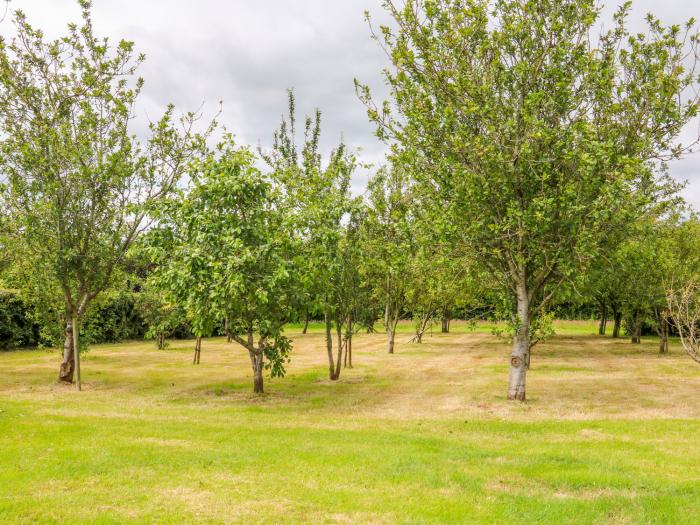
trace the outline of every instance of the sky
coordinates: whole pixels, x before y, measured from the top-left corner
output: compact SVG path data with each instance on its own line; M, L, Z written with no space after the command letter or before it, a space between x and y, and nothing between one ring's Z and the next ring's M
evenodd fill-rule
M388 21L379 0L92 0L95 34L115 40L122 38L134 41L139 52L145 53L147 59L138 72L146 81L139 103L136 126L144 128L149 118L155 120L170 101L181 111L201 110L206 118L214 117L223 101L222 112L218 119L241 143L267 146L286 109L286 89L294 88L297 98L298 120L318 107L323 111L322 147L327 152L342 139L352 148L360 150L360 159L376 166L382 162L385 147L375 138L364 107L355 94L353 78L369 85L379 99L387 95L381 70L388 66L386 55L372 38L363 13L368 10L379 23ZM31 23L53 38L62 34L68 22L78 20L80 12L76 0L11 0L9 8L24 10ZM632 29L642 28L644 14L652 11L665 23L680 23L693 16L700 19L700 2L696 0L638 0L633 4ZM700 210L700 157L699 153L671 165L671 174L679 180L690 180L684 196ZM355 193L362 193L368 172L362 169L352 182ZM609 26L616 2L606 2L601 23ZM8 34L11 26L7 18L0 26L0 33Z

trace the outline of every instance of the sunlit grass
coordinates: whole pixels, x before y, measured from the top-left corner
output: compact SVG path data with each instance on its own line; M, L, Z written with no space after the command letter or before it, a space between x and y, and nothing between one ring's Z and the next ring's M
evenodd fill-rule
M340 383L328 382L321 324L314 324L306 337L291 329L297 343L287 379L266 380L266 395L253 396L248 358L241 349L218 338L204 343L201 366L191 366L192 342L178 341L162 352L149 343L95 346L83 360L84 392L54 385L59 353L33 350L0 354L0 523L630 523L691 523L700 513L700 371L674 343L669 356L658 356L653 339L635 347L624 340L597 337L595 323L558 323L558 337L535 350L528 385L529 403L516 406L505 400L508 346L480 325L474 332L461 322L453 324L453 333L427 335L423 345L409 344L411 324L403 324L395 356L385 355L384 335L359 335L355 342L355 368L343 370Z

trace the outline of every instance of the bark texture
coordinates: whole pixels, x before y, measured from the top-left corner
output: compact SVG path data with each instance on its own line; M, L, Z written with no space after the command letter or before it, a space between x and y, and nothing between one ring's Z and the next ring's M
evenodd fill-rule
M250 357L253 371L254 375L254 386L253 390L255 394L260 394L264 393L263 372L263 355L262 351L253 351L249 350Z
M395 342L395 326L392 328L387 329L387 346L388 354L394 354Z
M59 372L59 382L72 384L74 375L75 365L74 347L72 323L70 319L66 322L66 326L64 332L65 335L64 340L63 357Z
M333 355L333 346L332 327L332 323L329 315L325 314L326 345L329 366L329 379L332 381L339 379L336 375L335 366Z
M517 310L518 328L513 339L513 345L510 363L508 398L509 400L525 401L526 397L526 376L529 359L529 327L530 323L529 300L526 288L523 279L522 283L517 286Z

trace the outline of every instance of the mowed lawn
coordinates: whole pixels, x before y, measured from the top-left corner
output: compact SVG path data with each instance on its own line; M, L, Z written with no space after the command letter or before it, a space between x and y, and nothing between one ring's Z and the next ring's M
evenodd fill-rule
M457 322L451 334L428 334L423 345L408 344L410 325L404 325L395 356L386 355L384 335L359 335L355 341L354 369L343 370L340 382L330 383L320 326L307 335L292 327L295 345L287 378L266 381L266 395L254 397L249 359L241 348L217 338L203 344L201 366L192 366L192 342L180 341L159 352L150 342L94 346L83 359L84 392L54 384L60 356L57 351L20 351L0 354L0 524L11 523L568 523L595 524L700 523L700 370L674 342L669 356L657 356L657 342L649 337L642 345L596 336L594 323L559 323L557 338L535 349L528 381L528 402L522 406L505 400L509 347L482 326L473 331Z

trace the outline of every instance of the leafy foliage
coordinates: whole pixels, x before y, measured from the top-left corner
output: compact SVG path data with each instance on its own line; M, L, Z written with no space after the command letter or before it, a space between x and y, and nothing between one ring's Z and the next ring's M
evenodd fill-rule
M161 119L150 124L150 137L142 145L131 134L130 126L143 81L135 75L144 55L135 55L133 43L122 40L115 45L94 35L89 1L81 0L82 24L69 24L67 35L52 41L45 41L43 32L33 27L20 10L13 17L18 36L0 44L0 165L5 189L0 196L13 256L22 263L16 267L24 271L24 280L35 296L46 297L37 303L54 304L61 299L64 319L68 322L83 317L90 302L111 285L131 244L148 224L147 213L150 206L173 189L186 169L189 159L201 150L205 138L192 132L196 116L188 113L177 123L170 105ZM67 327L64 360L59 377L71 382L73 373L72 328Z
M283 376L291 345L283 333L283 325L290 318L295 292L293 258L294 243L287 226L284 207L279 205L279 195L272 182L255 167L255 158L249 150L237 147L229 135L197 167L190 190L164 202L158 216L159 227L150 233L147 250L157 269L151 276L154 285L165 292L168 300L184 308L196 336L211 336L218 321L226 317L234 339L249 351L252 359L265 358L265 366L273 377Z
M675 141L684 125L699 114L698 96L684 97L687 88L697 87L696 73L683 67L686 54L697 57L698 39L689 23L684 34L678 26L665 27L649 16L647 35L632 35L626 27L629 3L618 10L615 28L602 34L598 43L591 38L600 10L592 0L411 0L403 3L384 1L395 27L381 26L377 35L394 64L386 74L393 101L376 106L367 87L357 86L381 137L392 142L394 160L412 174L424 195L446 210L442 218L461 233L461 241L513 298L516 333L511 361L510 397L524 400L531 320L542 314L561 285L583 271L600 248L620 206L661 183L655 172L687 150Z

